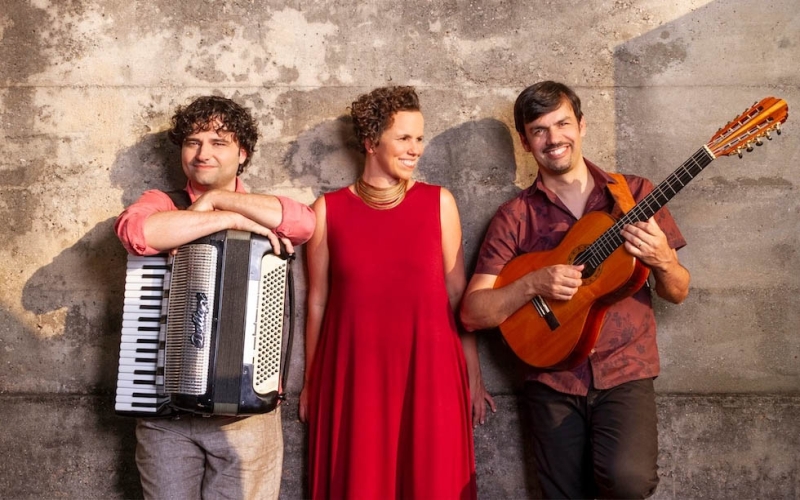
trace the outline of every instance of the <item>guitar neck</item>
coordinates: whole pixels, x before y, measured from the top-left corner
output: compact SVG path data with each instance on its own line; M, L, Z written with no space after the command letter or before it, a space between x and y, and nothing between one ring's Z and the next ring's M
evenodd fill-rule
M644 198L607 230L593 243L579 255L575 262L576 265L585 264L592 269L596 269L615 250L625 242L620 233L624 225L647 220L657 212L708 165L716 158L707 146L703 146Z

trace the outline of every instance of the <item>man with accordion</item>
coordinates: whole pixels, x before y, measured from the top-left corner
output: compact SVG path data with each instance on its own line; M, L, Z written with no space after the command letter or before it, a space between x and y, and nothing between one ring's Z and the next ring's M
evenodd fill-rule
M169 139L181 148L181 164L188 181L183 191L167 193L156 190L147 191L121 214L115 223L115 232L131 255L147 256L168 253L180 256L180 248L216 233L251 234L266 241L271 254L293 254L293 245L303 244L311 237L315 224L314 212L305 205L284 197L247 193L239 176L250 161L258 138L257 124L248 110L229 99L206 95L179 109L173 117ZM217 403L214 411L171 411L165 416L138 419L136 429L137 444L136 460L146 498L278 498L283 454L283 445L279 407L267 412L237 410L236 405ZM197 307L188 317L201 327L218 321L218 317L195 321L213 307L213 299L197 292ZM198 348L207 343L202 330L196 329L183 336ZM216 294L230 300L238 295L223 290Z

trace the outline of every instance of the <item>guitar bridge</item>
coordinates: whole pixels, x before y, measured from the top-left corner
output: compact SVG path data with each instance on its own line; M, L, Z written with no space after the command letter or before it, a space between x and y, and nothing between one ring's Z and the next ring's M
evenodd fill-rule
M537 295L531 301L540 317L544 318L550 329L552 331L556 330L560 325L560 323L550 308L546 301L542 297Z

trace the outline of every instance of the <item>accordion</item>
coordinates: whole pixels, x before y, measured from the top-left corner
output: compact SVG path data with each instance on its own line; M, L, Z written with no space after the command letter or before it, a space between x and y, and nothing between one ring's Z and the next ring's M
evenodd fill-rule
M184 413L207 415L244 415L264 413L273 410L281 399L293 329L293 290L290 254L276 255L269 241L265 237L242 231L228 230L218 232L180 247L174 256L161 255L150 257L128 256L115 410L116 414L140 417L172 416ZM288 323L288 335L283 334Z

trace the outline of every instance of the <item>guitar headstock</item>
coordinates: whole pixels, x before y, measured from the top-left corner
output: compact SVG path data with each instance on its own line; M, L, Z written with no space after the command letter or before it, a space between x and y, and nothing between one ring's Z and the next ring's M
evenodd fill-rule
M761 145L764 137L771 141L770 133L774 131L780 136L780 125L788 119L788 105L784 100L773 97L767 97L758 102L718 131L706 145L715 157L730 155L736 153L741 159L744 150L749 151L753 150L754 145Z

